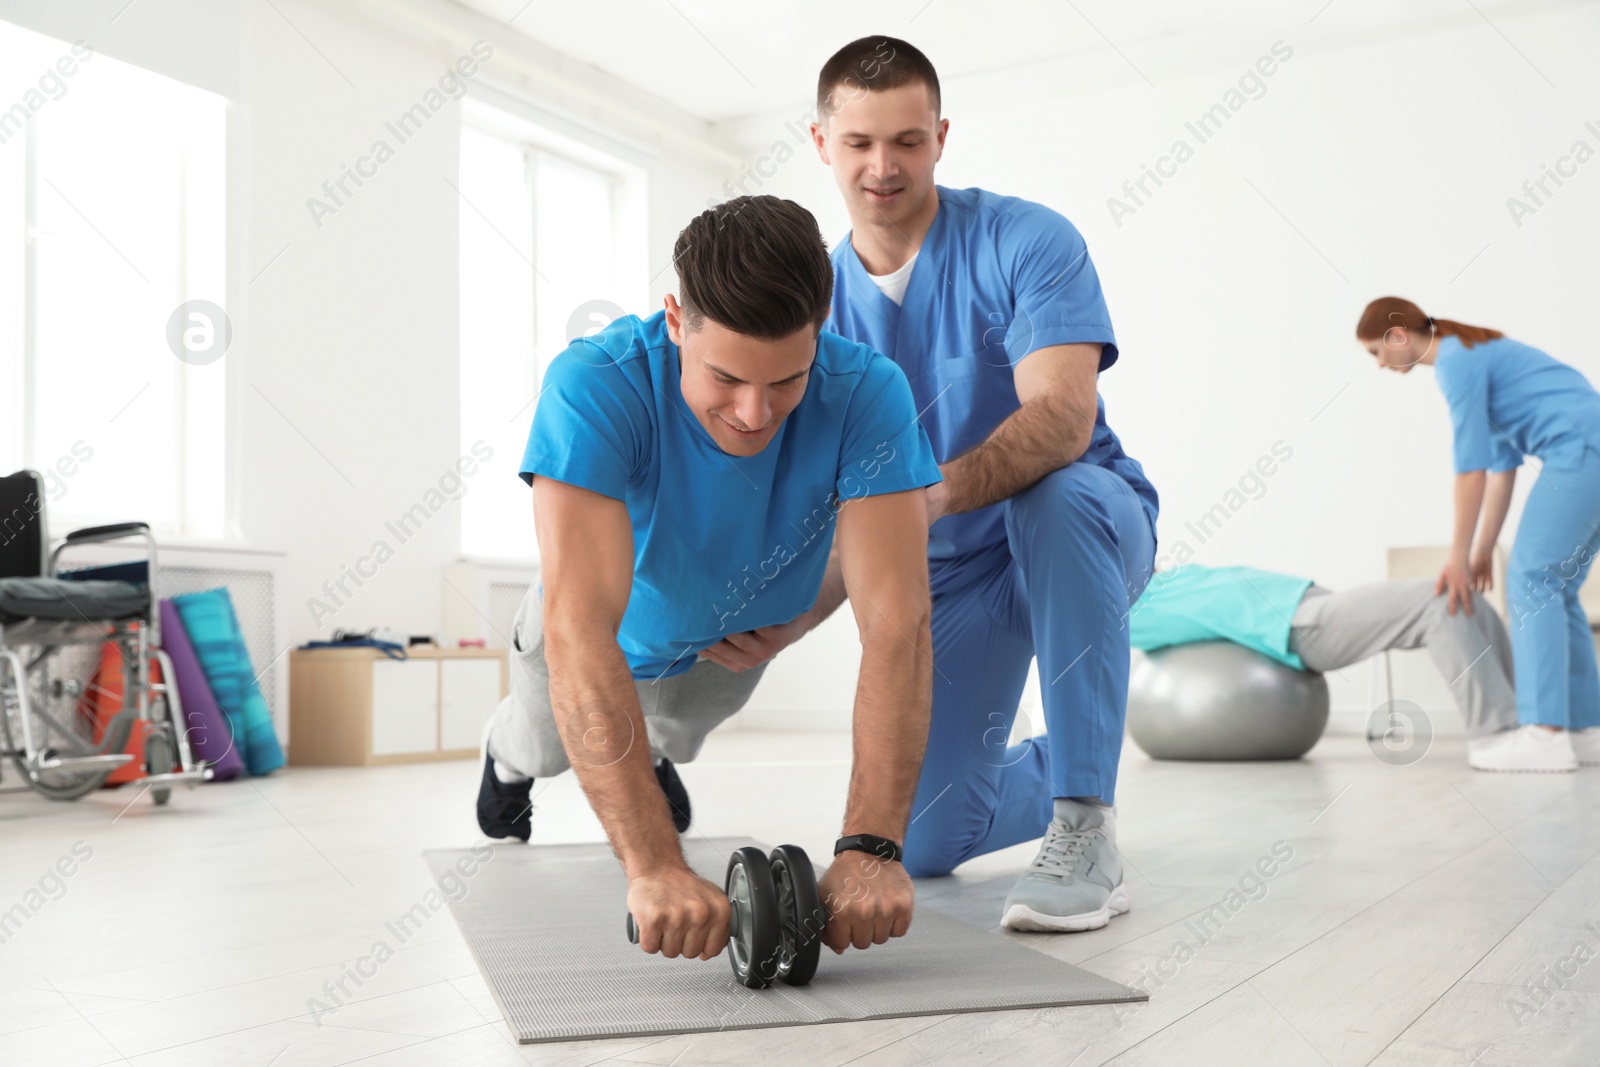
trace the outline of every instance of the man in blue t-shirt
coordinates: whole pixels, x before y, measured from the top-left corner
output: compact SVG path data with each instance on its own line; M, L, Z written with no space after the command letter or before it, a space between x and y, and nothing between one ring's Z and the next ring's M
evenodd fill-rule
M929 492L934 695L930 733L905 860L914 875L943 875L972 857L1043 836L1042 847L1009 896L1000 919L1009 928L1069 931L1097 928L1128 909L1112 806L1123 733L1130 655L1124 617L1154 568L1157 493L1106 422L1096 377L1117 362L1118 348L1095 269L1082 236L1067 219L1043 205L982 190L937 187L933 176L946 136L936 71L924 55L904 41L875 35L844 46L820 73L814 143L842 193L853 229L834 249L835 288L829 328L882 352L904 369L946 480ZM1047 735L1007 745L1033 659L1038 658ZM744 666L792 635L782 631L751 654L732 641L710 653ZM825 579L819 613L843 599L843 589Z
M852 597L864 644L854 719L856 756L838 855L819 886L830 915L821 940L836 952L883 943L909 928L914 894L899 856L926 738L931 685L925 488L941 478L902 371L869 347L819 330L829 311L833 274L816 221L799 205L768 196L739 198L699 215L681 232L674 251L680 293L650 318L624 317L558 355L546 371L520 474L532 486L542 583L525 598L512 634L510 692L489 721L477 816L486 835L529 839L531 781L573 768L629 878L628 902L644 951L710 960L727 945L730 903L725 891L688 868L678 837L689 821L688 797L671 763L692 761L710 730L744 706L761 672L735 672L697 653L739 630L792 623L814 606L831 551Z

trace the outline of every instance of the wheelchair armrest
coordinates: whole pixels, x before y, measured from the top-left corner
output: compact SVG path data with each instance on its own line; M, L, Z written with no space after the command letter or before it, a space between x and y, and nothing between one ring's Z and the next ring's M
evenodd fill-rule
M68 533L62 541L67 545L112 540L136 534L149 534L149 524L142 522L126 522L85 528Z
M143 620L152 644L160 646L159 610L156 583L158 546L148 524L136 521L90 527L71 532L55 543L47 560L46 577L55 577L59 572L59 562L64 551L75 546L135 536L143 538L146 549L146 583L150 598L150 604Z

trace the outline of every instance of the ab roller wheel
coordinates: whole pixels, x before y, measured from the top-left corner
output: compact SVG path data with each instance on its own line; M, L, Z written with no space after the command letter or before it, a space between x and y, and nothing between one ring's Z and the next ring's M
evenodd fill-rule
M728 951L734 975L741 984L751 988L765 988L777 974L780 925L778 897L768 856L755 847L743 847L732 854L727 868L725 884L731 907Z
M822 908L813 867L802 849L794 845L783 845L774 849L768 858L778 902L779 934L777 977L788 984L798 986L808 984L816 972L822 947L821 936L827 920L827 912Z
M776 979L797 987L811 982L818 965L827 913L821 906L815 872L804 850L794 845L782 845L768 855L753 847L740 848L730 856L724 884L731 905L728 953L736 980L750 988L764 988ZM631 912L627 919L628 938L635 944L640 938Z

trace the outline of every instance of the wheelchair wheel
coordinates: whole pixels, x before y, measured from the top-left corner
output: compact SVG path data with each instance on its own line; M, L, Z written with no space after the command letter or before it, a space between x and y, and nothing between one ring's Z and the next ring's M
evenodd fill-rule
M111 770L87 771L45 770L35 777L30 774L26 759L20 747L20 732L13 737L12 716L9 711L0 717L5 726L5 743L23 780L37 792L49 799L65 801L76 800L100 788L111 774ZM54 749L46 749L42 751L47 758L61 754Z
M46 670L30 670L24 679L11 679L4 662L0 662L0 734L24 782L48 799L67 801L78 799L100 788L113 769L81 770L58 769L41 771L36 777L30 773L23 745L21 704L11 684L26 685L31 712L30 731L36 745L45 757L91 754L93 744L83 735L63 736L59 724L68 723L76 730L88 729L76 711L74 695L61 687L51 686Z
M173 713L171 701L167 695L158 692L152 694L150 704L151 725L145 736L146 771L152 776L170 773L178 769L177 742L174 731L179 728ZM171 797L172 786L154 786L149 791L154 804L158 806L166 804ZM153 663L156 654L152 654Z
M166 774L172 772L176 766L173 740L166 729L154 728L147 732L145 739L146 768L151 776ZM164 805L169 801L171 794L171 786L158 786L150 788L150 794L155 805Z
M150 774L170 774L179 762L173 756L173 737L163 729L157 728L144 735L144 766ZM169 785L154 785L150 790L150 800L154 800L157 805L163 805L173 797L173 787Z

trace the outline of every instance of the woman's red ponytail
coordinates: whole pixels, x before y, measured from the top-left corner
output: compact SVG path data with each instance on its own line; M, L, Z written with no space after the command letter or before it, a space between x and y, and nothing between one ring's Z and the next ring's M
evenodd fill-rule
M1465 347L1470 348L1478 343L1503 337L1503 332L1489 328L1470 325L1447 319L1435 319L1426 315L1414 302L1398 297L1385 297L1369 302L1356 328L1357 339L1364 342L1382 339L1390 329L1401 328L1430 338L1434 335L1459 337Z

